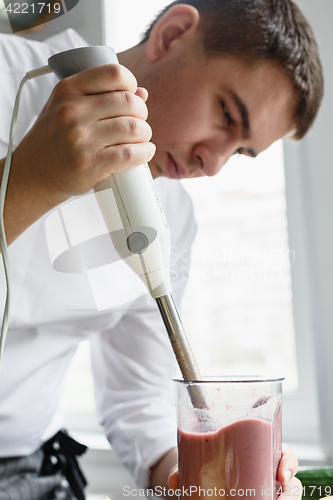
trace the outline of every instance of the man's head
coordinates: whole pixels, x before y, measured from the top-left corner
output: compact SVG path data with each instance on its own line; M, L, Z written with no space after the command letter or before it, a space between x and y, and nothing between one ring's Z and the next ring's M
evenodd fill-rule
M323 79L317 46L311 29L297 7L289 0L186 0L181 3L177 0L164 9L146 32L136 54L137 59L128 65L137 77L140 85L146 86L149 92L149 118L157 151L151 165L154 174L172 177L192 177L200 175L214 175L233 153L239 152L252 156L265 149L274 141L288 134L297 139L302 138L310 127L317 113L323 95ZM140 57L140 48L144 50L145 58Z

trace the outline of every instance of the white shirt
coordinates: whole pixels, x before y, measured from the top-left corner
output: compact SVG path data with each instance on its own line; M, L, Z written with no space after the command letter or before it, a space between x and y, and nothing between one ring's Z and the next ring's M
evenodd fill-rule
M45 234L45 224L49 213L34 224L9 247L13 294L10 323L0 378L0 456L5 457L31 454L60 429L62 422L58 407L66 370L78 344L83 339L90 338L92 346L92 364L98 413L107 437L123 462L133 474L139 486L147 486L149 467L176 443L173 377L176 365L169 340L155 302L147 293L133 301L132 296L120 306L98 311L86 274L61 273L53 270ZM49 56L61 50L84 45L85 41L71 29L42 43L11 35L0 35L0 94L1 104L0 127L0 157L6 157L10 120L17 87L26 71L46 64ZM190 199L178 181L161 178L156 183L172 234L172 256L171 273L175 302L179 304L188 273L188 254L195 232L195 226ZM15 143L19 142L44 104L58 79L52 74L28 82L23 91ZM136 284L137 277L128 278L121 270L111 288L124 287L124 275L129 289ZM1 269L0 282L0 305L5 303L5 280Z

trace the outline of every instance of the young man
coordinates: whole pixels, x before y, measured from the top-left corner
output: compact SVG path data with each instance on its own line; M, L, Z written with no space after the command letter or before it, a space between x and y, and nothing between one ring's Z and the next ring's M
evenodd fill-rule
M25 499L40 500L59 488L61 475L40 473L46 451L40 447L60 429L57 409L64 373L77 344L82 338L91 337L97 406L107 437L141 486L165 486L176 461L172 376L174 367L173 356L156 307L148 296L99 313L90 311L91 301L84 276L57 274L51 267L43 233L46 213L71 197L86 193L111 173L148 161L158 186L177 253L189 249L196 230L189 201L176 179L216 174L231 155L237 153L255 156L279 138L290 135L298 139L304 135L315 118L322 96L322 73L316 45L311 30L296 6L289 0L190 0L171 4L157 19L140 44L118 56L123 67L108 65L84 71L57 84L54 75L30 83L29 97L24 96L17 148L14 152L5 208L6 236L10 247L14 289L11 327L5 350L0 391L0 469L9 463L14 472L2 489L11 488L11 498L20 498L18 491L22 488ZM68 33L42 44L11 36L0 36L1 70L4 76L2 89L1 150L4 157L13 100L19 80L27 70L46 64L47 57L58 50L81 45ZM290 449L280 463L278 478L284 485L298 485L292 478L298 465ZM179 303L185 283L179 277L173 284L175 298ZM34 464L35 477L32 483L21 473L27 468L27 460ZM146 89L149 93L149 126L147 122ZM169 478L172 488L177 484L177 473ZM25 136L34 115L40 115ZM20 470L16 460L9 457L22 457ZM150 143L152 129L154 146Z

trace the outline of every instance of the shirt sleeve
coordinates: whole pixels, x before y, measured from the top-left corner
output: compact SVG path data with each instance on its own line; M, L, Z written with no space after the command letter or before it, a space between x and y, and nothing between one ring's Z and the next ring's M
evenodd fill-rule
M41 42L27 39L21 36L10 34L0 34L0 89L2 110L6 110L5 116L1 116L0 125L0 146L8 143L11 115L17 91L20 83L26 72L39 67L46 65L49 57L60 51L87 45L83 38L72 29L68 29ZM53 73L35 78L27 82L23 88L18 121L15 136L14 143L15 147L20 141L40 112L59 80Z
M155 301L148 294L137 300L112 330L99 333L92 339L92 366L94 377L96 401L101 424L104 426L106 435L121 460L130 471L139 487L145 488L149 486L150 467L169 450L177 445L176 430L175 393L173 378L177 373L177 366L172 349ZM180 186L172 183L173 190L166 190L160 184L158 188L171 230L172 242L171 274L174 298L178 306L187 280L189 264L189 252L196 228L192 212L191 202Z

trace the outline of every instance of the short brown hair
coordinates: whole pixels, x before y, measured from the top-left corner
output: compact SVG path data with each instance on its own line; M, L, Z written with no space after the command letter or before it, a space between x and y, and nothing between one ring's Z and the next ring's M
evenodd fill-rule
M147 41L153 27L159 18L174 5L187 4L197 8L201 16L203 45L206 54L211 56L218 55L233 55L248 61L274 60L282 66L291 79L298 101L294 115L295 124L294 139L301 139L309 129L313 122L319 109L323 94L323 74L316 41L311 27L299 9L292 0L176 0L160 12L144 34L141 43Z

